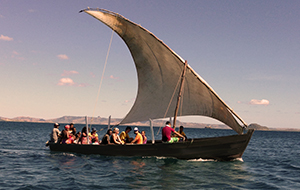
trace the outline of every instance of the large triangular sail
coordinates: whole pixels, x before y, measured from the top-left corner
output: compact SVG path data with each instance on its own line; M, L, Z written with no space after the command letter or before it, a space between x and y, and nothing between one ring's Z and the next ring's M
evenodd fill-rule
M160 40L150 32L144 28L132 22L120 15L103 9L85 9L84 11L102 22L108 26L118 34L124 41L128 47L131 53L135 63L138 76L138 93L134 104L129 112L121 122L123 124L139 121L147 121L149 118L156 119L173 116L176 105L176 97L170 101L177 85L177 82L180 77L185 64L185 61ZM243 134L243 127L239 124L235 118L238 118L246 127L246 124L213 90L188 64L185 76L184 95L184 99L180 109L182 116L195 115L207 116L218 120L229 126L239 134ZM166 109L170 106L171 109Z

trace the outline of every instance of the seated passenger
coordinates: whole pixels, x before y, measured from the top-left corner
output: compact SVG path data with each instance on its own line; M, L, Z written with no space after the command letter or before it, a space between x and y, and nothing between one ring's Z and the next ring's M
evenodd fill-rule
M110 142L116 144L123 144L123 143L120 138L118 134L119 134L119 129L118 128L114 128L113 133L111 137Z
M112 130L110 129L108 129L106 134L103 136L101 144L114 144L110 142L110 139L112 134Z
M80 130L79 132L76 133L74 141L75 144L78 144L80 140L81 134Z
M64 130L62 131L61 140L61 144L72 144L74 140L70 134L69 130L70 128L70 126L68 125L66 125Z
M86 129L88 128L84 127L83 128L81 132L81 136L79 142L79 144L88 144L88 140L89 136L87 134L87 130ZM92 142L90 140L89 138L89 142Z
M76 128L75 128L73 123L71 123L69 124L70 128L70 132L74 137L76 134Z
M187 140L187 137L183 130L184 127L182 126L181 125L178 132L177 130L178 133L185 137L185 140ZM178 135L175 136L180 137Z
M57 143L61 133L58 128L59 128L60 125L57 123L56 124L55 122L54 127L50 135L50 141L48 142L53 143Z
M147 138L145 134L145 131L142 131L141 134L143 138L143 144L146 144L147 142Z
M162 130L162 141L165 142L171 143L176 142L180 141L179 140L179 138L177 137L171 137L172 132L174 133L185 140L185 137L180 134L174 130L171 126L171 124L168 120L166 123L166 125Z
M139 144L143 144L143 138L141 134L140 134L138 129L136 126L134 129L134 132L136 135L135 139L131 141L131 144L135 144L133 143Z
M92 145L93 144L99 144L98 134L96 132L98 131L94 128L92 128L92 131L90 137Z
M130 128L132 127L127 126L129 127L126 127L125 131L124 131L120 134L120 138L123 143L123 144L128 143L130 143L133 139L134 138L130 138L128 134L132 129Z

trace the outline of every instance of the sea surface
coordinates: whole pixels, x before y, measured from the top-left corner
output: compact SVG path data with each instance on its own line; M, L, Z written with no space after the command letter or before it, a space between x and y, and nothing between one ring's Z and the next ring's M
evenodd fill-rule
M255 131L251 140L241 160L225 162L210 160L182 160L167 158L149 157L145 158L139 157L111 157L96 155L86 155L57 152L52 152L45 146L45 142L49 140L49 134L53 128L53 124L35 123L0 122L0 189L35 189L39 190L46 189L108 189L285 189L300 189L300 132ZM231 130L209 129L197 129L185 128L185 133L189 138L230 135L236 133ZM108 127L100 125L92 125L99 130L98 135L102 136ZM145 132L150 140L150 130L146 127L138 127ZM83 125L75 124L76 130L81 130ZM121 126L119 130L124 130L125 126ZM155 136L159 129L155 128ZM160 133L155 138L160 139ZM129 136L134 136L132 131Z

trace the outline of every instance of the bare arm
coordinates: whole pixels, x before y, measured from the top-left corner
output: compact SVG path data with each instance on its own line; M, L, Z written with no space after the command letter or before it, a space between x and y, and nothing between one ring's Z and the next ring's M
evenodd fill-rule
M184 139L182 140L185 140L185 137L179 133L175 131L174 132L175 134L180 137Z

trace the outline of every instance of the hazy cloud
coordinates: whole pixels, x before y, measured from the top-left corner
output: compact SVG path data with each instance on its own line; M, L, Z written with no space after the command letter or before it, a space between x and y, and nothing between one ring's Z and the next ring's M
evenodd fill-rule
M122 105L127 105L127 104L132 102L136 99L134 98L133 98L129 100L125 100Z
M269 101L265 99L260 100L254 99L252 99L249 103L252 105L269 105Z
M20 55L17 51L13 51L11 55L11 58L23 61L24 60L26 59Z
M97 77L96 76L93 72L90 72L90 76L93 78Z
M82 83L75 86L81 87L83 87L92 86L90 84L86 83Z
M263 99L261 100L253 99L249 102L245 101L237 101L237 103L241 104L256 105L269 105L270 104L269 100Z
M63 76L67 76L75 74L79 74L79 72L72 70L73 71L68 71L64 70L64 72L60 75Z
M75 82L70 78L61 78L57 85L62 86L74 86L75 84Z
M61 54L57 55L58 58L62 60L68 60L70 58L66 55L64 54Z
M13 38L6 36L5 36L1 34L0 39L0 40L7 41L13 41Z
M79 84L74 82L71 78L61 78L59 82L56 84L59 86L70 86L81 87L85 87L90 86L90 84L84 83Z
M111 74L109 78L112 79L116 79L116 80L120 78L116 77L115 77L112 75Z

